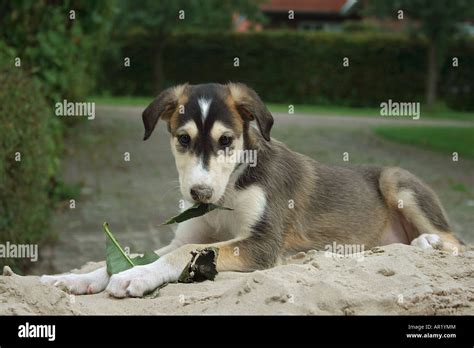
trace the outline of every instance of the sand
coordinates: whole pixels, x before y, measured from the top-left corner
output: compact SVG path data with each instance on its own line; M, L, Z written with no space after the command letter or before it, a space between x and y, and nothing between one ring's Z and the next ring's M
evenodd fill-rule
M469 247L462 255L456 256L436 250L425 251L411 246L395 244L366 251L361 259L330 257L323 251L310 251L289 257L280 265L271 269L249 273L223 272L213 281L189 284L168 284L152 296L145 298L113 299L104 293L82 296L70 295L59 289L41 284L37 276L0 276L0 315L38 314L57 314L72 315L105 314L153 315L160 314L247 314L345 315L388 314L454 315L474 314L474 247ZM75 272L81 272L97 268L99 263L90 263Z

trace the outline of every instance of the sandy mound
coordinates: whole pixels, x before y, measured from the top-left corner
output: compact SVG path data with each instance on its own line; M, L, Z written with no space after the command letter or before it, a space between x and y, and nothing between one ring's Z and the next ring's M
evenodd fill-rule
M88 296L73 296L53 287L42 285L38 277L0 276L0 314L340 314L352 315L363 314L474 314L474 251L472 247L458 257L439 251L423 251L411 246L396 244L366 251L362 259L329 257L322 251L313 251L298 254L286 260L284 264L269 270L246 273L227 272L219 274L215 281L191 284L170 284L160 290L157 296L143 299L113 299L102 293ZM81 270L95 268L98 264L89 264Z

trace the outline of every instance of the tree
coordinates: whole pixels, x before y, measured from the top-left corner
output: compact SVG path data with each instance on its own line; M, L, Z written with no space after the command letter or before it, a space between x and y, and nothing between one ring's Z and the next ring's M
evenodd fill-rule
M261 21L265 20L258 7L259 1L251 0L164 0L157 1L153 0L136 1L132 0L121 0L118 5L119 9L116 17L114 36L118 38L133 34L141 33L149 36L155 49L154 64L154 76L156 93L162 89L164 81L164 74L162 66L163 56L163 43L169 35L175 32L191 30L196 31L215 31L230 30L232 26L232 15L236 13L245 14L249 20Z
M114 9L113 4L105 1L94 2L90 1L72 0L59 1L51 0L32 0L12 1L0 0L0 39L13 49L21 60L21 67L39 81L49 102L55 102L63 98L80 99L85 97L92 88L98 66L94 64L106 42L111 28L110 23Z
M472 0L387 0L379 1L373 0L367 2L366 9L367 13L380 17L390 17L394 19L401 19L400 15L411 20L409 27L411 33L425 37L428 41L427 58L426 93L426 101L428 108L433 108L437 97L437 89L441 66L446 56L447 45L452 38L461 33L461 22L474 18L474 8Z

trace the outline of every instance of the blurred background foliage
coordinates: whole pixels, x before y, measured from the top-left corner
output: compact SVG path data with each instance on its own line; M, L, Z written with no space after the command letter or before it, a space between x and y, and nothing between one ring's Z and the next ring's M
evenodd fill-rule
M276 102L335 104L357 106L374 106L387 99L425 100L426 107L433 108L440 97L451 107L458 110L473 110L474 66L466 63L474 60L474 39L465 36L459 23L474 16L469 0L441 1L433 3L428 0L402 1L364 1L361 12L376 18L397 18L397 9L404 8L404 17L412 19L403 31L394 32L376 21L344 21L340 33L290 30L265 30L257 32L250 30L243 34L231 30L232 13L246 13L249 21L265 23L265 17L258 11L257 2L233 2L204 0L163 2L163 7L148 3L121 2L119 13L131 13L121 17L113 32L114 44L107 47L107 54L103 55L102 70L95 91L96 95L125 95L134 96L155 95L164 87L188 81L193 83L239 81L251 84L267 101ZM454 70L448 58L457 57L461 64ZM178 10L186 7L186 20L178 20ZM350 58L350 69L343 68L341 59L346 56ZM130 58L130 67L123 66L124 57ZM240 59L240 65L237 69L233 64L236 57Z
M57 130L50 121L48 106L38 86L21 70L2 67L0 71L0 95L1 135L0 158L0 218L1 244L8 240L12 243L21 242L36 242L43 237L43 233L46 229L51 207L49 194L51 178L55 177L57 169L57 151L56 144L60 143Z
M192 32L177 33L170 35L162 45L163 57L163 77L165 86L187 81L191 83L240 81L252 85L267 102L278 102L330 104L358 106L376 106L386 99L423 100L426 93L426 57L429 43L423 38L411 38L401 33L376 33L370 32L342 33L273 31L241 34L229 32L214 32L210 33ZM104 68L96 90L96 95L129 95L138 96L155 95L158 90L151 69L154 59L152 39L149 35L129 36L119 51L105 57L109 64L103 64ZM440 95L450 107L460 110L473 110L474 66L466 63L474 60L474 39L452 40L448 45L449 52L463 62L455 70L446 63L440 70ZM123 57L130 57L131 67L123 67ZM343 57L349 57L350 68L343 67ZM233 67L236 56L240 61L240 68Z
M232 29L234 14L245 13L247 20L254 22L265 22L265 18L260 11L258 6L261 1L247 0L163 0L158 2L152 0L136 1L120 0L116 4L119 15L115 17L111 40L113 44L107 46L107 54L103 55L103 60L100 65L105 71L99 75L100 83L96 91L102 91L105 85L113 86L117 83L123 85L122 81L117 81L116 74L128 74L127 68L124 64L124 58L128 57L131 61L130 66L140 64L144 61L148 64L145 75L140 75L134 80L140 84L150 86L141 92L147 91L146 95L152 91L157 93L165 86L168 73L163 66L163 60L168 57L166 44L173 33L184 32L196 33L227 32ZM187 54L197 59L192 46ZM135 94L131 89L125 94ZM116 64L116 71L109 64ZM105 92L115 93L106 89Z
M444 1L416 0L386 0L384 1L370 1L365 8L365 13L385 18L392 17L396 12L398 17L400 9L403 11L402 16L411 19L407 28L407 32L414 37L421 37L425 38L427 42L426 57L425 100L428 107L433 108L438 95L438 87L440 79L441 68L444 64L449 52L452 54L453 50L452 41L458 39L461 35L463 31L461 25L464 20L474 20L474 8L472 0L457 0L448 2ZM455 102L454 107L459 106Z
M80 99L85 97L94 85L95 80L94 76L101 69L98 64L100 55L107 42L112 26L111 22L116 8L112 2L102 1L80 1L70 0L62 1L40 0L22 0L18 1L0 1L0 38L6 45L15 49L16 56L21 58L22 70L25 71L39 83L42 92L49 102L56 102L61 99Z

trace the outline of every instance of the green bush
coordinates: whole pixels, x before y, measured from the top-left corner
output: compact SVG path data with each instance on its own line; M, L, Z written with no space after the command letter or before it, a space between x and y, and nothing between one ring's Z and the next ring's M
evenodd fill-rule
M50 198L51 182L57 173L58 169L58 156L59 150L57 146L60 133L58 125L47 105L46 101L37 84L23 72L21 68L14 68L11 56L0 42L0 186L0 243L38 243L48 237L48 223L52 204ZM16 260L0 259L0 266L7 264L21 266L26 263Z
M360 106L377 106L388 98L411 101L424 99L426 64L426 42L399 34L377 33L322 33L289 32L234 33L182 33L171 36L163 45L164 72L167 85L188 81L192 83L238 81L251 84L267 102L315 103ZM156 93L153 89L153 69L155 57L153 39L148 35L128 37L121 50L115 50L102 65L104 69L98 93L121 95L150 95ZM469 52L462 45L456 46L465 61L474 60L471 40ZM131 67L123 67L123 57L131 57ZM350 67L343 67L343 57L349 57ZM235 56L240 59L240 65L237 69L233 64ZM464 68L474 73L474 67L465 64ZM461 74L453 77L455 82L462 78ZM452 72L446 68L441 83L446 75Z
M418 52L424 48L421 43L409 41L402 37L358 34L354 35L341 34L277 32L278 33L259 33L251 35L228 35L220 40L221 35L194 37L189 35L178 37L168 45L169 57L174 57L175 64L170 60L166 60L165 71L178 81L186 80L186 76L191 76L191 82L210 80L224 82L230 80L241 81L251 84L269 102L316 103L333 103L360 106L378 104L389 97L406 99L423 93L422 75L416 70L424 63ZM409 72L401 70L404 62L410 62L413 68L410 72L408 86L404 83ZM235 56L240 57L240 68L235 68L232 62ZM343 67L343 57L349 57L349 67ZM187 52L193 46L193 61ZM397 64L385 64L388 60ZM192 42L200 42L195 47Z
M97 94L103 95L107 94L120 95L149 95L153 94L154 78L154 64L155 52L151 39L143 35L138 34L136 35L131 35L125 38L117 38L118 42L116 45L109 45L105 50L100 63L100 72L97 76ZM125 68L124 64L124 58L130 58L130 66Z
M22 69L26 71L40 83L43 94L49 103L55 103L65 98L71 100L80 100L85 98L93 88L101 52L107 45L115 3L110 1L85 1L79 0L55 1L40 1L25 0L21 1L4 1L0 3L0 38L9 46L14 48L22 61ZM73 9L75 18L71 20L70 13Z
M79 120L74 118L60 119L54 117L53 108L55 103L67 99L73 101L85 99L94 85L102 48L106 47L112 24L116 3L108 1L96 2L78 0L56 1L43 1L25 0L21 1L0 1L0 232L0 244L8 241L16 243L38 243L49 236L48 221L55 203L78 192L77 185L71 186L63 184L59 171L59 162L64 126L77 124ZM7 263L22 267L28 264L0 258L0 265ZM13 64L15 58L21 59L21 66L16 68ZM15 161L15 153L21 154L21 161Z

